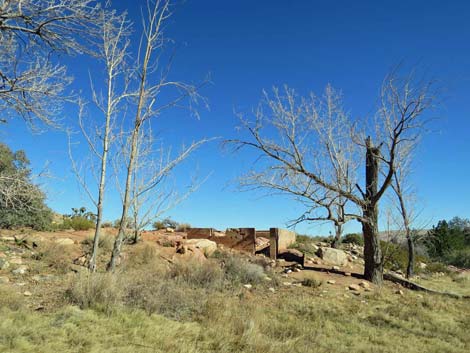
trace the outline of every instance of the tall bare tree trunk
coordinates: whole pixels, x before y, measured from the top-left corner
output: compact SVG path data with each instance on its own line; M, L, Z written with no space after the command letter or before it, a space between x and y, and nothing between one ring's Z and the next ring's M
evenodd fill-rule
M365 264L364 275L366 279L376 284L382 284L383 280L383 262L378 231L378 210L376 198L378 189L379 167L379 148L373 146L369 137L366 141L366 186L365 203L363 207L363 216L362 227L364 239L364 256Z
M131 150L129 157L129 163L128 163L126 180L124 197L123 202L121 218L119 226L118 234L115 240L114 244L111 258L107 266L107 271L114 271L118 260L120 256L122 244L125 236L125 231L127 227L127 217L130 205L131 197L130 198L131 189L131 185L135 159L136 155L137 147L137 142L139 134L140 128L140 118L137 118L135 124L134 130L132 134ZM139 108L137 114L138 117L140 117L141 104L139 101ZM143 101L143 96L139 99ZM143 81L142 86L143 88Z
M112 88L113 90L112 79L113 73L112 68L110 68L108 77L107 108L105 128L103 142L103 151L101 157L101 172L98 190L97 215L95 233L94 237L92 253L89 264L89 270L93 272L96 270L96 261L98 253L101 228L103 217L103 205L105 189L107 166L107 162L109 147L109 142L110 126L112 113L111 109L112 101Z
M98 196L96 225L94 238L93 245L92 253L89 264L89 270L93 272L96 270L96 261L98 253L101 228L103 217L103 204L104 198L106 177L107 163L107 158L109 147L109 137L110 119L107 119L106 124L103 145L103 150L101 167L101 171Z

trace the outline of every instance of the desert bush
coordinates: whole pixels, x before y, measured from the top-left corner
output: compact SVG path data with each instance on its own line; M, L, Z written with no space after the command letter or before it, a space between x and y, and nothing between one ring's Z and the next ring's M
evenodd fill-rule
M110 251L112 250L114 241L112 237L107 235L101 235L98 243L98 247L106 252ZM85 246L87 249L87 251L91 250L92 246L93 246L94 238L95 237L91 236L83 240L82 240L81 244Z
M363 235L359 233L348 233L350 234L346 234L342 239L342 243L356 244L357 245L363 246L364 244L364 242Z
M262 266L248 262L248 261L238 256L234 255L228 255L223 261L223 269L225 276L228 281L234 284L258 284L264 281L266 275Z
M87 272L81 274L73 279L66 291L66 299L71 303L77 305L82 309L86 309L90 308L107 313L111 313L121 301L122 295L122 291L121 287L118 283L119 276L108 273L91 273Z
M322 281L309 278L306 278L301 282L302 286L310 287L315 288L316 288L320 287L323 283Z
M101 228L113 228L114 226L113 222L109 221L106 221L101 224Z
M311 238L308 238L308 240L300 239L297 236L296 242L290 245L289 248L294 249L296 249L308 256L315 256L315 255L317 248Z
M407 268L408 260L408 251L406 247L402 245L396 244L389 242L381 241L381 246L383 254L384 264L384 268L395 271L401 271L405 273ZM420 262L428 263L430 261L427 257L415 254L415 263ZM417 266L415 266L415 272L418 273L422 270Z
M6 285L1 285L0 283L0 308L8 308L11 310L17 310L21 309L24 305L24 301L22 295L18 293L10 287Z
M191 224L187 223L181 223L177 225L176 230L176 231L181 232L186 232L191 228Z
M178 222L175 221L169 218L165 218L165 219L158 221L154 222L152 226L153 226L154 229L159 230L167 228L171 228L176 229L178 226Z
M87 230L91 229L95 227L95 222L91 220L81 216L77 216L75 217L69 218L65 218L62 226L63 228L61 229L73 229L77 231L82 230Z
M133 271L126 273L124 281L125 293L124 300L127 305L144 310L149 315L156 313L175 320L191 320L200 315L204 310L210 289L215 289L215 283L219 281L215 271L212 271L208 266L197 263L187 264L177 264L170 269L165 266L160 262L154 262L143 267L133 269Z
M142 245L138 244L133 251L129 259L129 263L131 266L146 265L150 264L150 263L154 262L158 254L157 249L153 246L149 244L144 244Z
M45 263L50 267L57 271L62 273L66 273L70 268L72 262L72 258L71 251L70 247L59 244L53 243L42 243L39 249L36 253L34 258L41 261Z
M425 271L427 273L444 273L449 274L450 272L446 264L445 264L441 262L435 262L428 262Z
M218 263L209 261L205 262L190 261L188 262L177 262L171 267L167 275L168 279L175 279L178 283L182 282L190 287L211 289L220 288L223 286L224 274Z

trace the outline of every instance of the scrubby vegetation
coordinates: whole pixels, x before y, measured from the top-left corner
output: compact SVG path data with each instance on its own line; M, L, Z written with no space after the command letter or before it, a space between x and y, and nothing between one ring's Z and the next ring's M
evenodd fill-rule
M466 268L470 268L470 220L457 217L455 217L448 222L444 220L438 222L438 224L429 231L424 241L429 257L434 260L459 267Z
M33 181L29 165L30 163L24 152L20 151L13 152L9 147L0 142L0 228L4 229L8 229L24 227L29 227L36 230L41 230L48 229L52 221L52 211L46 206L45 201L46 197L39 187Z

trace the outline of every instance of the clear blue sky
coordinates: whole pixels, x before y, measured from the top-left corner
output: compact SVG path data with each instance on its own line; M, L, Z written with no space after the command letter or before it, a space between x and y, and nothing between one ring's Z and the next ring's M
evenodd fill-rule
M355 118L373 113L381 80L390 69L402 61L408 66L419 65L444 87L441 106L437 111L439 119L433 122L433 131L426 136L417 154L413 179L421 202L422 220L432 222L457 215L470 218L470 81L470 1L297 1L263 0L251 1L189 0L178 5L168 27L168 35L175 40L177 55L173 67L174 77L196 82L211 72L213 84L203 91L210 103L210 111L202 111L200 121L173 112L161 120L160 130L175 147L184 141L213 136L234 137L237 123L233 110L247 111L258 102L263 88L286 84L305 94L311 91L319 92L328 82L343 91L346 107ZM219 228L242 226L265 228L272 226L284 226L285 222L299 215L302 209L286 197L264 198L259 194L237 192L234 180L254 162L255 157L247 153L236 155L221 151L217 142L200 149L174 177L182 184L196 164L200 175L212 173L210 179L189 199L168 214L176 220L188 222L196 226L212 226ZM14 149L25 149L36 171L49 161L51 171L56 178L47 182L46 189L49 194L49 205L58 212L66 213L73 207L90 204L82 195L70 171L65 133L49 132L38 135L31 134L19 119L1 128L0 138ZM76 78L74 89L87 89L86 71L95 69L81 58L75 58L69 70ZM118 198L108 195L106 218L112 220L118 217L120 208ZM296 230L313 234L328 233L328 225L301 225ZM138 1L119 1L120 8L128 8L132 19L138 21ZM64 111L64 121L72 124L75 118L73 110ZM358 230L358 224L350 224L349 231Z

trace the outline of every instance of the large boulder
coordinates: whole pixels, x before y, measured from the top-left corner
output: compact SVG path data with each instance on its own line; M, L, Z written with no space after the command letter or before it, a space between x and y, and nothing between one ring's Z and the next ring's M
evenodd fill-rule
M194 248L199 249L203 252L205 256L211 256L217 249L217 243L213 241L206 239L188 239L190 240L186 240L185 244L189 249Z
M326 247L321 247L318 251L317 253L320 258L324 261L330 264L338 266L344 266L347 262L347 255L344 251L337 249Z

